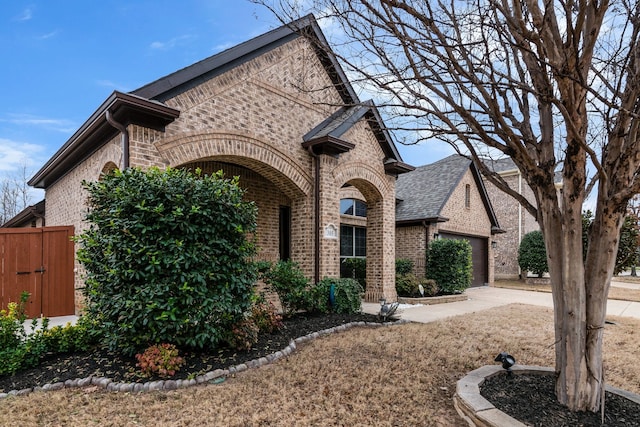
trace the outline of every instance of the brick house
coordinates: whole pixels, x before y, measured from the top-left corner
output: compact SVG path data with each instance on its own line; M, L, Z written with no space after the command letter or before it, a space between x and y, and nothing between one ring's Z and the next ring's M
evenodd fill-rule
M116 168L157 166L161 167L200 168L205 172L221 170L228 176L238 176L248 198L258 205L257 243L260 258L266 260L290 259L297 262L312 281L339 275L340 249L341 199L354 194L366 203L366 216L358 217L358 224L366 228L367 285L366 300L376 301L382 296L395 301L395 186L398 175L414 169L403 162L373 103L360 101L334 56L325 47L326 41L315 19L307 16L166 76L129 93L114 92L34 176L28 184L45 189L47 226L74 225L77 233L87 226L82 220L86 210L81 182L96 180L106 171ZM82 285L82 267L76 262L75 289ZM76 291L76 308L82 296Z
M500 235L496 236L495 265L495 280L512 280L521 278L521 272L517 260L520 243L526 234L540 229L536 219L512 197L508 195L489 182L486 183L487 191L496 215L505 233ZM532 190L511 158L502 159L485 161L487 165L501 176L508 185L522 195L535 206L536 200ZM557 189L561 192L562 180L561 173L557 171L555 179Z
M469 159L458 155L452 155L434 163L418 167L413 171L399 176L396 185L396 196L398 200L396 211L396 258L407 258L413 260L416 275L423 276L428 268L426 264L426 251L431 240L440 238L465 239L471 244L472 249L473 275L472 286L481 286L493 283L494 277L494 249L497 235L503 232L495 215L482 178L477 168Z

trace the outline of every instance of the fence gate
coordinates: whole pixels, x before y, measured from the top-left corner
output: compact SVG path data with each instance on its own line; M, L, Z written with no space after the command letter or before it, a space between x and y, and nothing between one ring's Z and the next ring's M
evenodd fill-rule
M18 302L23 291L29 291L30 295L26 308L27 314L30 318L42 316L50 317L74 314L74 245L71 239L75 228L69 227L19 228L0 228L0 308L5 310L9 302Z

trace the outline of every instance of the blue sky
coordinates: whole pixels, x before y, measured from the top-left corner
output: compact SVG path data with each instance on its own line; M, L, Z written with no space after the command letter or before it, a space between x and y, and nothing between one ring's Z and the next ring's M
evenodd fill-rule
M110 0L96 1L62 0L56 1L46 0L26 1L15 0L4 3L0 11L0 89L0 177L15 173L25 163L30 172L36 172L114 90L130 91L170 73L279 26L277 19L265 8L243 0L139 0ZM432 162L449 155L451 151L425 146L404 146L397 144L405 161L416 166Z

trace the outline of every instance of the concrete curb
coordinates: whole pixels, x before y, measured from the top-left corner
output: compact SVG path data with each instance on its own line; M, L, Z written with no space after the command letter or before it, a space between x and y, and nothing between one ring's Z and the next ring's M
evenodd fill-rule
M468 373L465 377L458 381L453 399L456 410L461 417L472 427L526 427L526 425L499 410L480 394L480 387L486 379L504 372L503 368L498 365L487 365ZM544 367L521 365L514 365L511 369L514 375L555 375L555 369ZM640 395L612 387L606 385L605 390L610 393L619 395L639 404L640 404Z

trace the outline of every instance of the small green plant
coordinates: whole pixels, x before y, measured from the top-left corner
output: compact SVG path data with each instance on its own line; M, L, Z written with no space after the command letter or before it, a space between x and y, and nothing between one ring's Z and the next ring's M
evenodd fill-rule
M542 277L544 273L548 272L548 268L546 251L544 239L541 231L535 231L525 234L521 242L518 253L518 263L522 271L524 272L531 271L539 277Z
M428 264L427 278L434 280L442 292L446 294L460 293L466 289L471 285L472 277L472 251L470 243L466 240L460 239L439 239L431 242L428 253L429 257Z
M363 289L366 289L366 258L346 258L342 260L341 274L343 278L351 278L357 280Z
M283 261L281 260L261 273L262 280L268 285L272 287L277 294L283 307L285 315L290 315L300 310L308 310L310 303L309 282L300 269L297 263L290 261Z
M363 290L359 282L353 279L345 278L325 278L317 284L314 290L317 311L324 312L332 311L336 313L347 314L357 313L361 311L361 294Z
M435 296L439 293L439 289L435 281L431 279L419 278L413 274L407 274L403 275L396 275L396 289L398 296L411 298L426 297L430 297ZM422 285L422 292L420 292L420 288Z
M20 302L11 302L7 304L7 310L0 310L0 348L7 349L16 348L26 337L26 333L23 326L26 319L25 309L25 305L30 295L28 292L22 292L20 298Z
M150 377L155 374L161 377L170 377L174 375L184 363L184 359L179 356L179 351L174 344L164 343L150 346L141 354L136 354L135 357L137 361L136 365L140 370L143 376Z
M407 275L413 273L414 265L414 261L406 258L398 258L395 262L395 267L396 275Z

